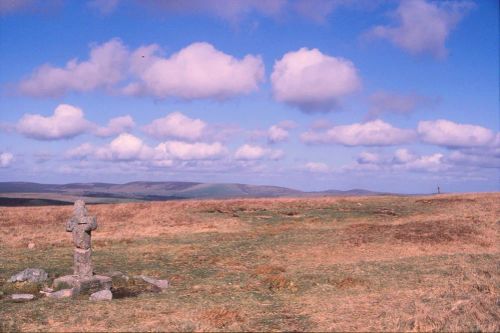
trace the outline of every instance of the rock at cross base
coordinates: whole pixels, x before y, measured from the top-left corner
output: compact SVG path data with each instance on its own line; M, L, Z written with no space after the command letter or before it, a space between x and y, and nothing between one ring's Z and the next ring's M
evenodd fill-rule
M81 278L90 278L93 274L93 267L91 257L91 232L97 228L97 221L95 216L89 216L83 200L76 200L74 206L74 214L66 224L66 232L72 232L74 245L75 245L74 258L74 275L75 275Z
M71 275L63 276L58 278L53 281L53 287L55 290L66 289L72 289L75 294L91 294L98 291L105 289L110 289L112 285L112 280L110 277L98 275L95 275L89 278L80 278L77 276Z
M63 298L67 298L75 296L75 291L72 289L61 289L61 290L54 292L43 293L47 296L46 297L59 299Z
M8 281L9 282L24 282L26 281L38 283L46 281L48 277L47 273L42 269L34 268L28 268L12 276L11 277Z
M111 291L106 289L107 290L102 290L91 294L89 298L89 300L94 301L110 300L112 299L112 295Z
M19 302L32 300L36 297L32 294L12 294L11 297L12 300L15 301Z
M143 279L142 280L155 286L163 290L164 289L168 288L169 284L168 280L163 280L151 278L143 275L141 275L137 277L141 279Z

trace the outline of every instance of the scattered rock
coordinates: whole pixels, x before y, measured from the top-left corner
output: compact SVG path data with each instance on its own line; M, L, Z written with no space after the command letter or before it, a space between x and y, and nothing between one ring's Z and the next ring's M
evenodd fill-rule
M29 248L27 249L34 249L35 247L35 243L33 242L29 242L27 247Z
M20 302L32 300L36 297L32 294L12 294L11 297L12 300L18 302Z
M105 273L102 275L107 276L112 278L119 277L125 277L127 276L123 273L119 271L114 271L106 273Z
M8 281L9 282L24 282L26 281L38 283L46 281L48 277L48 275L43 269L33 268L28 268L12 276L11 277Z
M74 289L62 289L60 290L55 292L51 292L45 293L46 297L59 299L64 298L69 298L74 296L75 294L75 293Z
M113 297L113 296L110 290L105 289L91 294L89 298L89 300L94 301L111 300Z
M151 278L143 275L137 276L140 278L144 281L153 285L163 290L169 287L169 283L168 280L163 280Z

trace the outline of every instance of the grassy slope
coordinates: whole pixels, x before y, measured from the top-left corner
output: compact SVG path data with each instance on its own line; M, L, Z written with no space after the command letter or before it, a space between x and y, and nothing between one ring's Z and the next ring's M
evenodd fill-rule
M90 206L90 211L98 216L99 228L94 234L94 260L97 273L118 270L131 274L143 274L169 279L172 285L164 294L150 294L99 303L80 301L40 299L29 303L13 303L4 298L0 300L0 329L65 331L70 330L106 331L276 330L397 331L500 331L498 311L499 272L498 225L500 194L492 194L448 195L428 197L393 197L220 200L136 203ZM0 208L0 286L12 274L27 267L42 267L53 277L71 272L71 235L64 233L64 223L71 213L71 207L26 207L22 208ZM33 250L26 247L29 241L37 244Z

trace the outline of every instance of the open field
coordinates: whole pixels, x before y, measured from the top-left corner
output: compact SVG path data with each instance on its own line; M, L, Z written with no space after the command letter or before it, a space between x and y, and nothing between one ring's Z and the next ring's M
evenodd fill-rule
M7 290L0 301L0 330L43 331L247 331L500 331L500 258L498 233L500 225L500 193L414 197L346 197L179 201L88 205L90 213L97 215L99 226L93 235L95 272L121 271L131 275L143 274L171 280L171 287L167 291L95 303L85 300L58 300L41 298L28 303L14 303L7 299ZM46 270L51 278L71 273L72 257L71 236L64 231L64 224L73 211L70 206L47 206L43 207L0 207L0 289L11 275L28 267L38 267ZM31 241L37 245L32 249L26 247Z

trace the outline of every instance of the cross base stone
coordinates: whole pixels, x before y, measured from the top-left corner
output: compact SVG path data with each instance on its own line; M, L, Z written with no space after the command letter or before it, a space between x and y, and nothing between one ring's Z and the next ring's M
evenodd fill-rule
M54 280L53 285L54 290L67 289L73 289L74 295L83 294L89 294L89 295L98 291L111 289L112 284L112 280L110 277L99 275L95 275L90 277L86 277L82 278L75 275L66 275L58 278Z

